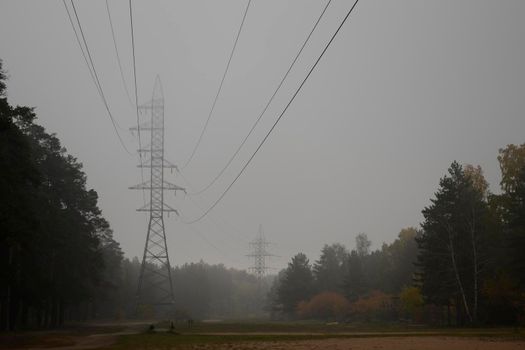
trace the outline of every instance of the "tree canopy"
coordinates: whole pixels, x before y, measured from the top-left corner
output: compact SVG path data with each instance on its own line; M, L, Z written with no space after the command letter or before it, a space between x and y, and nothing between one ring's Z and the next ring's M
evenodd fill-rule
M98 287L105 283L104 267L109 259L121 259L120 246L112 239L112 231L97 205L98 197L94 190L86 188L86 176L82 170L82 164L69 154L54 134L47 133L44 128L36 123L36 116L33 109L28 107L13 107L7 102L5 76L3 70L0 79L0 165L2 169L0 176L0 245L3 276L0 287L3 292L1 321L3 328L11 328L29 322L51 326L59 325L63 322L65 313L72 305L77 305L93 297Z

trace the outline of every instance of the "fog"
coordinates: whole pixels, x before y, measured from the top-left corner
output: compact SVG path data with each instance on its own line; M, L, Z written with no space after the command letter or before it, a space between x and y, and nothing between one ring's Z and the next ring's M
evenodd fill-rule
M248 242L256 235L259 224L263 225L267 239L276 243L268 248L276 255L268 264L281 269L296 252L304 252L312 261L318 258L322 244L339 242L353 248L355 235L365 231L375 248L394 240L402 227L417 226L423 219L421 215L452 160L481 166L493 192L499 192L498 149L523 142L525 74L524 21L525 1L384 1L361 1L279 124L241 178L209 215L195 225L185 225L173 214L165 222L172 266L202 260L239 268L249 267ZM8 97L12 104L35 106L39 123L57 134L65 148L83 163L89 186L98 192L102 209L127 257L141 256L147 228L147 215L134 211L143 204L141 193L127 188L142 181L135 156L129 156L120 145L87 70L61 1L3 0L0 6L0 56L9 75ZM150 99L156 74L162 78L165 98L165 157L177 165L185 163L203 127L229 55L246 1L133 1L139 104ZM325 4L314 0L274 1L252 1L219 101L199 149L184 174L197 189L208 184L242 140L280 80ZM230 183L285 106L351 5L348 1L333 1L314 35L254 134L221 179L208 191L194 198L168 195L165 200L189 220L202 214ZM77 1L77 8L105 94L127 147L138 148L137 138L126 130L136 124L134 108L129 104L118 69L104 1ZM110 1L117 39L128 89L132 92L133 81L128 2ZM182 186L189 186L174 171L166 180Z

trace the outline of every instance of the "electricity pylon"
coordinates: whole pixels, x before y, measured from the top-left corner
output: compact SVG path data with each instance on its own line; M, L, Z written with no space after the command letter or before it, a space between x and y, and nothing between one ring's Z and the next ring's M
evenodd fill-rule
M249 243L250 248L251 252L246 256L253 258L254 262L253 266L248 269L260 280L265 276L267 271L271 269L270 267L266 266L266 259L269 257L274 255L268 252L267 247L272 243L267 241L266 241L263 230L262 225L259 225L259 230L257 235L255 239Z
M149 158L141 162L137 167L149 169L150 180L134 186L129 189L149 190L149 202L136 211L149 212L149 221L137 291L137 305L146 304L155 305L172 304L174 300L173 287L171 276L171 268L167 246L164 222L164 213L178 212L164 202L164 191L186 191L181 187L164 180L164 169L168 168L172 169L177 167L164 159L164 98L160 80L157 75L151 101L144 105L138 107L140 111L151 115L151 120L130 129L139 133L149 134L150 145L137 150L142 154L149 154ZM148 157L139 157L143 159Z

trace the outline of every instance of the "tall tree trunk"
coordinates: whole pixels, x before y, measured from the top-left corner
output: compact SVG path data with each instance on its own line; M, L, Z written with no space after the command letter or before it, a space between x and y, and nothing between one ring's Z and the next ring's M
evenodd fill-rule
M6 309L6 328L8 331L11 330L12 324L11 326L12 301L12 276L8 276L7 288ZM8 267L8 271L12 271L12 267L13 253L14 247L10 245L9 250Z
M36 311L36 323L38 328L42 327L42 310L41 306L39 306Z
M453 241L452 230L448 227L449 244L449 248L451 260L456 281L459 289L465 312L470 322L472 322L472 318L467 301L466 296L461 279L459 273L456 261L455 252Z
M476 229L475 231L476 223L475 212L472 208L472 221L470 225L471 241L473 253L473 281L474 285L473 294L474 305L473 306L473 318L474 322L477 322L478 304L478 257L476 241Z
M48 303L47 300L43 302L42 309L42 324L41 324L43 328L47 328L48 307Z
M22 300L20 301L21 307L21 313L20 322L21 328L27 328L28 322L28 310L27 303Z
M54 297L52 298L51 307L51 328L56 328L58 321L58 305L56 297Z
M0 300L0 330L5 330L5 300Z
M59 307L58 322L59 327L62 327L64 323L64 317L65 309L63 299L60 299L59 303Z
M448 300L447 303L447 326L451 327L451 309L450 300Z

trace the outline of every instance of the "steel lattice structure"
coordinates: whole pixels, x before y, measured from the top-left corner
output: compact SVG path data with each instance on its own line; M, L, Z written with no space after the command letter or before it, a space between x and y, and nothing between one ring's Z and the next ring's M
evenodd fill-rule
M174 299L171 275L171 268L167 246L164 219L164 213L174 212L178 214L176 210L164 203L164 191L183 191L185 189L164 180L164 169L177 167L164 159L164 100L162 88L159 77L156 78L155 84L151 101L147 104L138 107L142 114L151 114L151 120L131 129L133 131L149 133L150 139L150 145L137 151L143 154L149 154L149 158L141 162L137 167L149 169L150 173L150 180L129 188L149 191L149 202L136 211L150 212L146 239L138 285L137 294L137 303L159 305L173 303Z
M274 256L273 254L269 253L267 249L271 242L266 241L263 230L262 225L259 225L259 230L257 235L255 239L249 243L251 253L246 256L253 258L254 262L253 266L249 270L260 280L265 276L267 271L271 269L270 267L266 266L266 259L269 257Z

